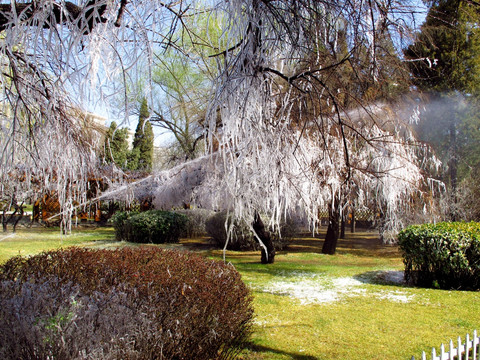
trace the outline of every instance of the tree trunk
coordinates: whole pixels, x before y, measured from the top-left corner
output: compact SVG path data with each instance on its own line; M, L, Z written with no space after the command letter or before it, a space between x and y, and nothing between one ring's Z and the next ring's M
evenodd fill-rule
M7 225L6 212L7 211L3 210L2 215L2 226L3 232L7 232Z
M458 178L457 171L458 164L457 153L457 139L456 134L457 130L456 123L456 113L455 118L451 123L449 129L450 155L449 166L450 184L452 196L453 207L451 210L451 221L457 221L457 182Z
M16 218L13 225L13 233L17 232L16 231L16 228L19 222L22 220L24 212L23 210L24 206L23 205L24 203L22 202L20 206L16 206L15 208L15 212L16 214L19 209L19 214Z
M254 230L257 235L265 246L267 248L265 252L265 248L261 247L261 264L269 264L274 263L275 249L269 232L265 230L265 227L258 213L259 212L255 212L254 218L254 222L252 224Z
M322 253L325 254L331 255L335 254L338 239L339 235L339 228L340 216L338 208L333 208L330 203L329 210L329 224L327 229L327 233L325 239L322 249Z
M35 200L33 205L32 216L32 223L38 223L40 218L40 200Z
M343 212L341 218L340 235L340 237L341 239L345 239L345 233L346 223L346 219L345 212Z
M355 215L355 209L356 208L352 207L351 212L351 233L355 233L356 222Z

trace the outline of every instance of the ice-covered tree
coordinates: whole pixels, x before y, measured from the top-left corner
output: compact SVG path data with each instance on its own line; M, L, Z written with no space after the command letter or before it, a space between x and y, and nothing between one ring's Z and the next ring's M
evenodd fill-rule
M198 3L194 1L153 2L91 0L83 3L45 1L1 6L0 28L4 35L1 52L5 62L2 85L12 84L11 79L21 79L26 85L16 84L11 99L12 108L27 112L26 99L47 104L41 118L51 120L61 104L76 103L70 95L75 93L75 99L108 100L111 94L124 93L126 99L137 83L136 74L149 68L157 49L166 47L187 55L178 34L213 50L209 58L216 62L218 71L205 121L207 146L211 155L182 166L193 168L204 161L209 165L191 174L182 170L183 184L195 177L206 176L203 187L195 187L193 193L199 203L228 208L239 218L244 219L250 224L257 212L267 213L274 225L289 211L303 211L314 225L320 207L335 203L343 188L348 187L354 175L353 153L356 148L355 133L367 146L379 149L378 137L387 139L393 132L383 126L374 126L377 121L365 98L356 96L362 85L385 81L383 66L408 30L409 17L416 10L405 1L391 1L241 0ZM407 194L418 179L412 171L404 182L393 170L397 165L389 154L403 151L384 150L377 169L376 160L369 163L374 171L385 174L376 193L392 209L405 199L381 189L402 188L401 194ZM219 19L222 26L220 36L199 36L191 19L205 19L205 11L211 18ZM373 124L363 128L350 118L349 111L358 107L365 109ZM338 68L348 63L350 71L349 86L332 80ZM70 118L62 115L55 123L71 124ZM157 177L167 179L181 166ZM145 97L149 96L149 78L144 81ZM125 100L124 115L130 115L130 104ZM342 56L323 56L324 49ZM26 98L26 89L38 89ZM163 182L158 182L161 191L169 186ZM403 140L395 138L392 144L401 144ZM386 186L395 180L398 185ZM386 47L386 37L392 40Z
M395 144L402 144L403 140L393 137L394 131L378 126L360 126L349 118L349 109L363 107L374 125L378 121L365 98L360 97L357 89L365 83L384 81L381 70L388 68L384 62L392 59L386 47L380 47L387 34L399 29L395 15L402 11L398 3L331 2L287 1L271 3L252 1L246 7L232 1L224 5L226 14L232 14L232 32L228 35L238 34L224 52L216 54L224 63L224 75L218 78L216 100L209 114L212 127L220 112L221 128L219 132L209 132L210 143L221 151L225 176L223 180L231 199L232 209L239 217L252 218L255 211L270 213L273 224L287 212L300 207L307 213L312 222L316 221L319 208L329 206L334 211L344 189L350 186L354 165L350 140L356 134L364 141L366 148L379 149L379 138ZM406 153L398 156L389 155L406 151L399 146L398 150L381 151L372 158L382 160L370 170L378 190L374 193L388 208L387 213L394 214L393 209L408 198L407 193L417 190L419 170L397 174L401 159L409 161ZM348 63L352 76L343 83L336 70ZM340 52L340 45L345 45L341 56L323 56L327 53ZM362 184L370 183L366 177Z

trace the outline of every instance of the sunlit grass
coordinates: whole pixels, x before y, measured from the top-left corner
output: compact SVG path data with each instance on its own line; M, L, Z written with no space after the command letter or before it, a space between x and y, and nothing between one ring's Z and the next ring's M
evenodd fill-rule
M396 247L381 246L375 233L348 233L347 239L339 242L337 254L333 256L321 255L322 239L306 237L294 241L288 250L277 254L274 265L261 265L259 252L227 252L226 259L237 267L254 295L255 319L250 345L242 353L242 359L329 359L378 359L409 360L413 354L419 360L422 351L430 352L432 347L439 348L440 344L480 329L480 292L450 291L414 288L391 281L387 274L396 274L403 269L402 258ZM49 249L70 246L112 247L128 245L115 241L112 228L92 228L74 232L71 236L62 236L57 228L52 230L22 229L13 236L9 233L0 236L0 262L18 254L29 255ZM172 244L167 247L200 251L210 258L222 259L222 251L210 249L204 238L195 240L182 240L181 244ZM292 288L305 290L306 294L296 297L290 293ZM334 300L322 296L323 292L332 295ZM319 299L324 302L316 302L311 299Z
M114 232L112 228L95 228L75 229L70 235L63 235L58 228L19 228L15 234L10 231L4 233L0 232L0 263L4 262L11 257L19 255L26 256L30 256L44 251L73 246L103 246L114 245Z
M414 288L391 281L385 275L403 270L402 258L396 247L375 246L375 233L358 234L372 240L361 249L347 242L340 243L336 256L320 255L322 241L311 238L310 251L314 249L317 242L316 251L307 253L297 251L278 254L273 265L266 266L259 263L259 254L228 252L227 259L233 263L242 274L244 280L253 290L256 317L251 345L243 354L244 359L408 359L413 355L419 360L422 351L431 352L431 348L465 335L480 327L480 292L450 291ZM270 285L282 281L288 284L294 284L306 280L306 286L318 284L318 288L322 288L335 290L335 279L344 281L349 279L356 284L340 294L337 300L320 303L307 303L286 293L271 291Z

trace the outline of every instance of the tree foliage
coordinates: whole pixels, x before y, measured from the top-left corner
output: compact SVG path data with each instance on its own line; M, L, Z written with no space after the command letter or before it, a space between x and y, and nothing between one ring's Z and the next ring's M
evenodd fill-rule
M150 114L148 108L147 100L143 99L141 104L138 122L134 136L133 142L133 146L129 162L129 166L130 170L139 170L149 172L152 170L153 162L153 156L154 136L152 126L149 120Z
M112 163L116 164L120 168L126 169L127 164L127 160L129 151L128 138L128 128L118 128L116 122L113 121L110 126L106 134L105 139L103 153L103 157L106 163Z
M202 45L191 46L191 56L186 57L172 50L163 53L158 60L159 64L154 68L153 79L154 85L161 91L162 95L157 95L157 102L151 118L152 124L158 127L168 134L173 135L172 147L168 162L175 164L193 159L201 154L203 149L202 144L205 114L211 92L212 82L211 68L198 63L201 58L195 51L199 51Z
M436 0L428 2L430 7L425 21L416 37L415 41L405 52L406 57L411 60L410 67L414 77L414 82L420 89L429 91L444 92L458 91L463 94L477 95L479 91L478 85L480 78L480 60L478 55L480 50L480 32L478 28L479 6L469 1L459 0Z

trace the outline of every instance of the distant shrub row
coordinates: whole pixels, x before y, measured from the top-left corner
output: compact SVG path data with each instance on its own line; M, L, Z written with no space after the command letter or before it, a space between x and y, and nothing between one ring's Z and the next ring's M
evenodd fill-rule
M30 258L14 257L0 267L0 359L192 359L227 359L235 357L237 348L247 339L252 319L252 299L238 272L227 264L211 261L193 253L171 251L150 247L110 250L89 250L76 248L45 253Z
M179 241L179 237L186 231L187 217L183 215L174 212L155 210L141 212L119 212L114 215L112 219L117 240L121 240L138 243L152 243L156 244L163 243L175 243Z
M227 212L215 212L201 209L193 210L177 210L173 212L154 210L143 212L118 212L112 219L117 239L119 240L142 243L165 243L178 242L180 237L189 237L205 235L210 237L215 246L223 248L227 238L227 232L225 226L227 218ZM227 247L230 250L259 250L259 245L249 227L245 224L234 220L229 216L228 225L233 224L233 231ZM280 234L276 231L271 231L273 240L276 250L282 250L287 247L290 240L296 235L298 228L294 222L287 219L287 221L281 224Z
M403 253L406 279L417 285L429 287L436 287L444 289L480 289L480 223L473 222L467 223L461 222L443 223L434 224L427 224L411 226L401 231L398 236L399 245Z

